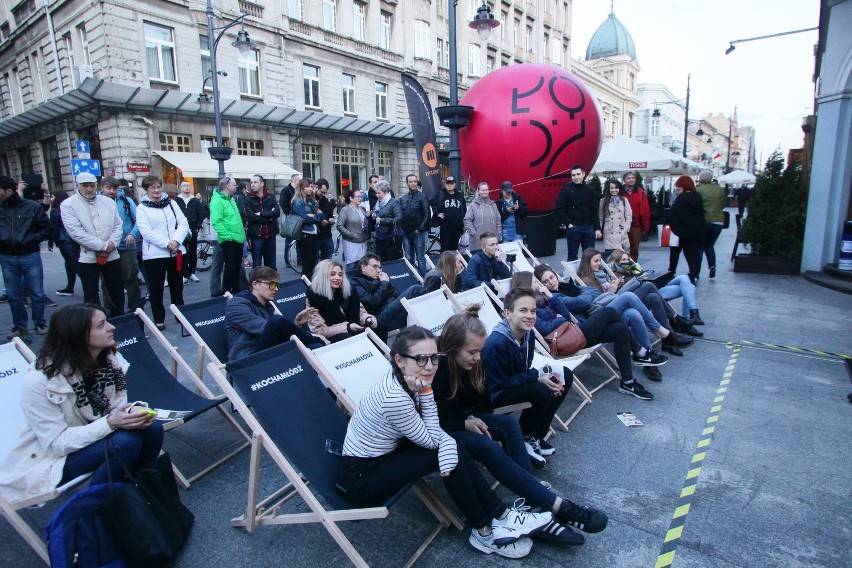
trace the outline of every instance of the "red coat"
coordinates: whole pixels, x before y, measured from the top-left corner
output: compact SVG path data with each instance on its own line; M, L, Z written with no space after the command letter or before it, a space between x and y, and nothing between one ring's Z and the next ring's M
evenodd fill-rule
M635 186L633 190L630 194L624 194L630 204L633 216L631 227L640 227L644 233L650 231L650 210L646 192L641 186Z

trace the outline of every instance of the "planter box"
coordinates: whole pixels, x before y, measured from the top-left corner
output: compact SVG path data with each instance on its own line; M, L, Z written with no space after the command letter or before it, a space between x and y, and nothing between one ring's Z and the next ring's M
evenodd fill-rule
M793 275L798 276L800 273L800 264L796 262L792 262L779 257L774 257L751 255L736 255L734 262L734 272L782 275Z

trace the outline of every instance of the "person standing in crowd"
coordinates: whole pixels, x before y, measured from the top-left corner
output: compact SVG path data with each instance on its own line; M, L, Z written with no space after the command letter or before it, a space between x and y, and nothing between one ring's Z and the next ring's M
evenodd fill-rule
M328 179L320 178L317 182L316 198L320 211L324 214L324 219L318 223L317 232L317 248L320 261L332 258L334 251L334 243L332 235L332 227L336 222L334 217L335 205L335 201L329 197L330 185Z
M292 213L292 202L302 176L298 173L291 175L290 183L282 189L279 200L280 209L283 215L288 215ZM293 239L285 239L285 252L290 250L290 247L293 242ZM289 257L285 255L285 263L288 268L291 268ZM297 262L301 263L301 254L297 246Z
M632 214L632 219L628 236L629 242L630 256L634 261L638 261L640 243L642 239L642 234L650 230L650 209L646 191L641 185L637 185L638 174L633 171L628 171L623 175L624 187L624 196L630 206Z
M378 201L378 197L376 191L376 185L380 180L380 176L373 174L368 177L369 188L366 194L366 199L362 197L362 201L366 201L366 206L367 212L371 211L375 206L376 202Z
M426 242L430 229L430 206L425 196L419 188L417 177L410 173L406 178L406 183L409 191L398 199L401 215L401 220L400 224L403 232L403 245L405 254L412 266L416 266L421 276L425 275L427 271L425 259Z
M398 234L398 224L401 218L401 213L398 200L392 197L389 183L385 180L379 180L376 185L377 201L370 214L375 226L375 234L376 252L383 261L397 260L402 256L397 242L401 238Z
M280 216L280 206L266 188L264 179L261 175L257 174L252 177L250 182L251 192L244 202L244 206L247 236L250 241L253 267L264 266L277 270L276 236L279 232L278 220Z
M738 203L738 213L741 219L743 218L749 200L751 196L751 191L744 182L734 193Z
M175 201L180 208L187 220L190 231L190 236L184 244L187 249L183 269L183 283L186 284L190 281L199 283L200 279L195 274L197 267L198 234L206 217L205 208L201 201L193 198L192 187L189 181L183 180L179 187L179 193Z
M320 209L315 194L317 187L313 180L306 178L302 178L292 201L292 212L303 219L302 237L297 243L297 247L300 251L302 263L302 275L311 278L318 261L317 236L319 222L324 219L324 215Z
M688 264L690 281L696 285L700 274L702 255L704 251L705 227L705 220L703 203L701 197L697 192L694 182L691 177L683 175L676 180L674 188L676 195L669 212L669 222L672 232L678 236L680 247Z
M525 201L514 190L511 181L504 181L501 186L501 198L498 203L501 218L502 230L502 242L509 242L524 239L525 233L524 221L528 214L528 207Z
M136 220L136 204L122 193L119 195L118 179L110 176L101 178L101 193L115 202L117 212L122 224L122 233L118 247L120 263L126 295L128 312L144 305L138 280L139 267L138 266L136 245L140 235ZM102 287L102 291L106 297L109 291Z
M704 213L704 253L706 257L709 270L709 278L716 278L716 264L715 243L722 231L724 224L724 209L727 200L726 191L713 181L711 170L707 169L700 172L699 177L699 184L696 190L701 197Z
M558 217L558 221L566 227L567 258L569 262L578 259L578 246L581 251L590 248L594 248L596 238L602 238L601 229L595 195L592 189L584 182L586 174L581 165L575 165L570 168L571 181L566 183L560 191L556 201L555 210Z
M17 192L17 184L13 178L3 175L0 179L0 268L2 272L13 320L13 327L7 339L28 335L28 320L24 297L24 289L30 296L33 324L37 333L43 335L48 332L44 315L45 299L43 288L43 267L40 255L40 243L53 237L53 228L48 217L40 203L22 199Z
M222 282L222 292L229 292L233 294L239 291L239 272L241 268L242 253L245 234L241 214L234 196L236 189L236 183L232 178L225 176L219 182L218 187L212 197L210 206L211 212L211 225L217 234L224 264Z
M159 177L150 175L142 179L141 185L145 193L137 210L139 230L144 239L143 258L149 278L149 293L153 318L157 328L161 330L165 329L165 309L163 303L164 282L168 280L171 303L177 306L183 306L183 288L182 265L186 251L183 244L190 232L187 220L180 209L162 189L162 183Z
M139 268L139 273L142 278L141 280L137 278L137 281L140 286L147 286L147 274L145 271L142 255L142 245L141 234L137 239L136 245L137 261L137 265ZM137 198L134 190L131 186L128 180L122 178L118 180L119 192L127 197L135 204L137 204Z
M624 195L620 181L613 178L606 181L607 190L599 205L599 217L601 221L604 245L606 257L612 250L629 247L629 234L632 224L632 207Z
M80 245L81 251L77 266L77 272L82 282L84 293L84 301L88 303L100 304L98 286L99 280L102 276L109 294L108 311L110 317L122 315L125 297L120 256L117 248L121 241L122 225L115 203L107 197L97 194L97 178L90 173L84 172L76 175L77 193L63 203L61 209L62 221L70 237Z
M347 271L355 268L359 260L367 253L369 236L368 225L368 216L361 206L362 199L365 192L354 189L346 195L347 204L338 210L338 220L337 227L341 237L341 244L343 260Z
M439 235L441 252L458 249L459 241L464 230L464 218L467 211L467 205L463 196L457 190L456 180L451 176L446 178L444 187L436 203L435 212L439 222Z
M490 198L490 191L488 183L483 181L477 185L477 193L476 197L470 204L464 218L464 230L469 236L471 247L475 246L474 243L478 242L482 234L486 232L493 233L499 237L502 233L502 225L499 211L496 205Z
M53 193L52 198L52 206L49 217L54 229L54 238L57 245L63 258L66 277L66 287L56 291L57 295L64 296L72 296L77 279L76 268L76 264L80 254L80 250L79 246L68 234L63 224L60 211L62 202L68 199L68 194L63 190L58 190Z

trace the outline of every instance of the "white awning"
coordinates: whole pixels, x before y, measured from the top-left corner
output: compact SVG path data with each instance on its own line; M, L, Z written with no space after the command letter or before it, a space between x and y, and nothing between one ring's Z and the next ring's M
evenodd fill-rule
M226 174L234 178L249 178L253 175L259 174L266 179L289 179L294 174L301 173L272 157L259 156L232 155L224 164ZM170 151L153 151L152 153L178 168L184 177L197 178L218 178L218 162L212 159L208 153L175 152Z

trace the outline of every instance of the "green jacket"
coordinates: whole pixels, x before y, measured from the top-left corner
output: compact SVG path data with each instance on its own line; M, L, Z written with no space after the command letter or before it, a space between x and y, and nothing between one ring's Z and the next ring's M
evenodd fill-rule
M219 242L232 241L240 243L245 242L245 235L243 223L237 204L236 200L217 191L214 191L211 198L210 209L210 217L213 228L218 235Z
M724 220L723 210L727 200L725 190L716 184L710 183L700 185L696 188L697 192L701 195L706 223L722 223Z

